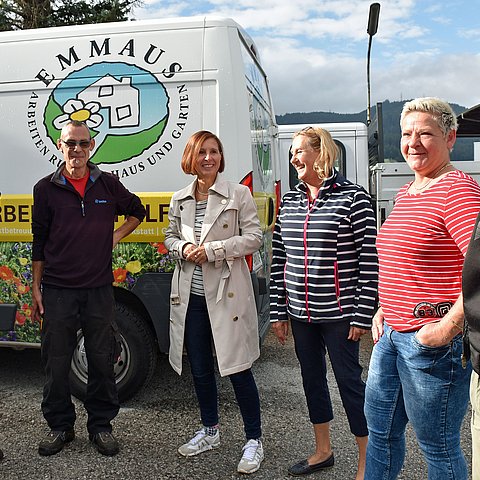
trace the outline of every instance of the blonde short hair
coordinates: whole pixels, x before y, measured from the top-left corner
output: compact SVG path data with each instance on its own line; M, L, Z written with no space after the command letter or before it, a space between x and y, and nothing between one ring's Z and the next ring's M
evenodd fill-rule
M450 131L458 129L458 125L457 118L452 108L447 102L435 97L425 97L414 99L405 103L402 110L400 118L400 125L402 125L405 116L412 112L420 112L429 113L436 122L444 134L446 136Z

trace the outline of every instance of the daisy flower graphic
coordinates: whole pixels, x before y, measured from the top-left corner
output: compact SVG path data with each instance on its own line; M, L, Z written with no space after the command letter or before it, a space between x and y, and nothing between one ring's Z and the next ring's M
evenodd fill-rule
M90 128L98 127L103 121L102 115L98 113L100 109L100 104L96 102L89 102L85 104L82 100L76 99L70 99L64 104L63 109L64 114L57 117L53 122L54 126L59 130L70 121L78 121L83 122Z

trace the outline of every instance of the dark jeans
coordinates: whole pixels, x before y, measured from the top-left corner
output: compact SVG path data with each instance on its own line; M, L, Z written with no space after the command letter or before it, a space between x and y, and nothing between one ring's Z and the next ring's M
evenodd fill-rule
M76 419L75 408L72 402L68 379L72 357L77 341L77 331L81 327L83 332L88 363L88 377L87 394L84 404L88 414L87 429L90 434L112 430L111 422L120 409L114 375L115 330L113 294L112 286L88 289L66 289L43 286L43 302L45 311L41 336L41 355L46 377L46 381L43 392L42 411L49 426L52 430L64 431L73 428Z
M184 339L193 378L196 393L200 408L202 422L204 426L209 427L217 425L219 421L218 412L218 401L217 386L215 377L214 360L212 349L212 333L205 298L201 296L191 295L187 312ZM257 439L261 437L261 424L259 394L251 369L243 371L229 376L234 390L244 423L244 428L247 440L252 439Z
M347 340L350 327L349 322L335 322L318 324L308 323L292 320L291 324L295 345L295 350L300 363L304 389L311 423L316 424L325 423L333 420L333 411L327 381L326 351L327 350L351 431L356 437L368 436L368 431L364 411L365 384L361 378L362 368L359 362L359 342Z

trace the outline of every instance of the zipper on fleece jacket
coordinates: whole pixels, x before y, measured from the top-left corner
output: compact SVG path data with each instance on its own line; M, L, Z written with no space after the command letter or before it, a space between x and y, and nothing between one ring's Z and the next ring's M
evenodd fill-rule
M310 216L310 212L313 207L313 202L311 207L309 205L303 228L303 234L304 256L304 276L305 298L305 306L307 314L308 323L311 323L311 319L309 307L309 302L308 298L309 294L308 283L308 251L307 232L308 224ZM308 197L307 200L308 203Z
M308 322L311 323L311 319L309 307L309 303L308 296L309 298L308 281L308 251L307 232L310 213L313 207L314 203L308 208L308 211L304 222L303 229L303 234L304 258L304 272L305 302L305 306L307 314ZM340 303L340 290L338 270L338 262L334 260L334 281L335 291L337 302L340 312L344 312Z
M82 217L86 217L85 207L85 203L84 201L87 191L93 186L94 182L93 180L92 182L89 176L85 189L83 198L80 194L70 182L65 178L65 182L66 183L62 184L57 183L57 185L70 191L71 191L79 198L80 202L81 211Z
M80 195L78 191L74 188L75 192L76 192L80 199L82 215L84 217L86 216L85 209L85 205L84 201L87 191L94 185L95 181L96 180L92 180L90 174L86 184L84 192L83 197Z

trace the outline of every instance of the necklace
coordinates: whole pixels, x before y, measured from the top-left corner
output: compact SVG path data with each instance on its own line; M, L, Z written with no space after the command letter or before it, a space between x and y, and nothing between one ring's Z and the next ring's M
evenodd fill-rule
M209 194L208 190L207 192L202 192L198 189L198 185L196 188L196 190L199 195L208 196Z
M415 182L411 185L413 186L415 190L419 191L424 190L435 178L436 180L437 175L447 168L448 167L452 165L450 164L452 163L448 162L447 163L433 174L431 179L428 181L423 185L419 187L415 186Z

